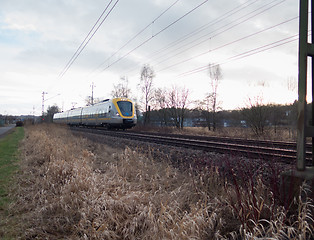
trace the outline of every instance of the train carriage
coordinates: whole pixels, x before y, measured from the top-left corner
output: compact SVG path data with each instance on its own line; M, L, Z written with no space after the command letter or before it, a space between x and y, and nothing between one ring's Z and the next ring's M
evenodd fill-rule
M79 109L74 109L68 112L68 123L71 123L71 125L77 125L77 126L81 124L82 123L81 116L82 108L77 108Z
M103 101L92 106L84 107L75 109L60 113L55 114L53 120L56 123L62 123L70 125L83 126L104 126L110 128L117 128L124 129L131 128L136 125L137 121L134 105L132 101L126 98L115 98L113 99L107 99Z
M67 123L68 111L65 112L54 114L53 122L58 123Z

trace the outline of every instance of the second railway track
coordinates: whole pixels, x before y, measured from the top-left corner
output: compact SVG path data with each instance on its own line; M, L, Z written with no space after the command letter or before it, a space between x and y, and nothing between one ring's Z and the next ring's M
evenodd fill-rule
M261 141L238 139L214 137L196 136L184 135L151 133L116 131L110 131L102 129L71 128L74 130L89 133L105 135L115 137L158 144L178 147L195 149L205 151L238 155L240 154L247 157L264 159L265 160L273 160L282 161L288 163L293 163L296 159L296 144L289 142L290 143L283 142ZM308 151L307 151L307 158L309 162L312 156Z

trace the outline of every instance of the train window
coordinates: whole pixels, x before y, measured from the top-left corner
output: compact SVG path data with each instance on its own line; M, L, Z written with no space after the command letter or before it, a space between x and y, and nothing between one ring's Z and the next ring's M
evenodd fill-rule
M127 101L118 101L117 103L123 116L132 116L132 103Z

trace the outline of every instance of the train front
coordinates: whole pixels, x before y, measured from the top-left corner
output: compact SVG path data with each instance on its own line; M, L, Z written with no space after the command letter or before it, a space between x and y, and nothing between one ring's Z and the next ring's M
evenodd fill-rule
M112 102L116 110L115 118L118 120L117 125L119 126L115 126L124 129L131 128L135 126L137 122L137 119L135 111L135 107L132 101L128 99L124 98L116 98L112 100Z

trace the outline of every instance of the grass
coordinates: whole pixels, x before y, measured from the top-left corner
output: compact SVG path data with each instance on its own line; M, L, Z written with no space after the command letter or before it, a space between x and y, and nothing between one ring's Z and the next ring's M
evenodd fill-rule
M313 232L313 201L306 196L306 186L302 187L302 197L295 198L295 212L289 212L277 202L271 189L262 180L262 176L251 169L249 164L243 165L243 171L233 168L235 161L220 167L210 164L201 168L177 169L166 160L149 154L141 154L127 147L124 151L118 152L104 145L91 142L82 138L75 137L65 128L48 125L27 128L21 151L22 156L15 194L16 202L9 208L9 213L19 220L11 227L15 229L16 238L24 239L163 239L311 239Z
M0 140L0 220L1 218L0 227L0 235L3 238L1 229L5 223L4 220L7 214L8 205L12 201L9 196L9 189L12 185L13 178L18 169L18 152L19 142L23 139L24 135L24 128L16 128L14 132L8 135L4 138Z
M11 178L18 168L17 162L18 160L18 148L20 140L24 137L24 128L16 128L16 130L11 134L0 140L0 197L1 195L0 204L0 209L4 209L5 206L8 201L7 194L7 189L10 184L12 180Z

